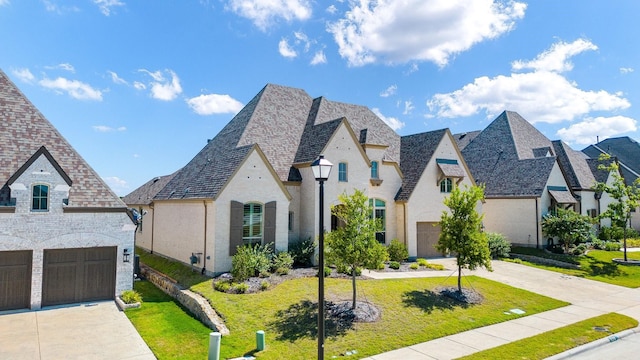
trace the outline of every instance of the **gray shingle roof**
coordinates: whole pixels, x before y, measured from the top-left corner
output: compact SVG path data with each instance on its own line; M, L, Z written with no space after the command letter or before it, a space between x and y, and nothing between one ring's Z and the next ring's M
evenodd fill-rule
M620 164L620 171L628 186L633 183L640 173L640 144L636 141L628 137L620 137L616 138L610 138L593 145L591 145L582 150L586 154L593 159L597 159L601 153L607 153L614 157L616 157Z
M457 145L460 150L464 149L477 135L481 133L481 130L477 130L475 131L455 134L453 135L455 142L456 140Z
M408 201L426 166L431 159L438 145L448 130L446 129L439 130L401 137L400 166L403 176L403 181L402 186L396 195L396 201Z
M588 156L582 152L576 151L571 148L565 143L559 140L553 141L554 150L565 178L570 188L574 190L591 189L596 180L592 171L587 162Z
M7 200L9 189L6 183L11 176L43 146L57 162L63 171L71 179L72 184L69 194L69 202L68 207L103 208L125 208L126 206L120 199L104 182L100 177L72 147L66 140L55 128L20 91L14 83L0 69L0 184L2 188L0 196L0 203Z
M163 189L166 185L175 175L175 172L174 174L157 177L150 180L132 192L122 198L125 203L130 206L133 205L149 205L158 192Z
M268 84L183 168L177 172L174 178L156 195L155 199L194 198L215 198L254 144L259 146L281 181L301 181L300 174L292 165L314 160L326 146L327 142L340 124L345 118L357 137L363 130L367 132L367 143L389 145L386 151L385 159L399 160L400 137L367 107L330 101L322 97L313 100L304 90L272 84Z
M472 140L462 151L465 161L477 183L485 183L485 193L486 197L521 196L540 196L544 190L545 185L555 162L555 157L536 157L537 149L547 148L552 152L552 142L516 112L506 111L501 114L485 129Z

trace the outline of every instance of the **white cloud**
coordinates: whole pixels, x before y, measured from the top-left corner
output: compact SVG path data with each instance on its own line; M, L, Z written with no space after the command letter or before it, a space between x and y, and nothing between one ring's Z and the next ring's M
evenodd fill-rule
M376 62L393 63L403 63L411 61L430 61L441 67L446 65L453 56L469 49L474 45L486 40L495 38L513 29L516 20L523 18L527 4L513 1L504 2L495 2L491 0L407 0L403 1L381 0L361 0L349 3L351 8L342 19L328 25L328 31L332 33L339 48L340 55L345 58L350 66L360 66Z
M579 39L571 43L566 43L561 41L553 44L551 48L540 54L533 60L529 61L516 60L512 64L512 69L516 70L530 69L538 71L567 72L573 70L573 64L568 60L572 57L585 51L590 50L596 51L598 47L589 41L583 39Z
M309 0L229 0L228 4L228 8L237 14L250 20L261 30L265 31L279 19L282 19L289 22L295 20L306 20L310 18L312 13L312 8Z
M620 72L623 74L631 73L634 72L634 69L629 67L622 67L621 69L620 67Z
M94 4L98 6L100 10L103 15L107 16L111 15L112 12L114 7L119 6L123 6L126 4L118 0L93 0Z
M227 113L231 113L235 114L241 110L244 105L227 94L212 94L204 95L205 94L185 100L191 109L199 115L206 115Z
M282 38L284 39L281 39L278 46L280 55L287 58L293 58L297 57L297 52L293 49L292 49L287 40L287 39Z
M583 121L572 125L567 128L562 128L557 131L557 135L563 140L568 143L573 143L583 145L594 144L598 138L602 141L607 138L613 137L625 133L637 131L637 120L622 116L614 116L612 117L605 117L587 118Z
M0 6L5 6L10 4L10 1L8 0L0 0Z
M108 177L102 178L105 182L116 194L121 195L127 193L129 189L129 185L126 181L115 176L111 176L113 177Z
M100 132L121 132L126 131L126 127L122 126L121 127L113 128L108 126L102 125L97 125L92 127L95 131Z
M387 117L382 114L378 108L371 108L372 112L376 115L395 131L399 130L405 126L405 123L400 121L399 119L392 117Z
M146 85L144 83L136 81L134 81L133 86L138 90L144 90L146 89Z
M40 85L46 88L52 89L58 92L65 92L75 99L84 100L91 100L102 101L102 92L85 83L75 80L70 80L59 76L56 80L45 78L39 81Z
M153 98L164 101L173 101L178 95L182 93L182 88L180 84L180 80L173 70L165 70L165 72L171 76L170 80L166 79L162 71L151 72L145 69L140 69L139 71L146 73L154 79L148 84L151 90L151 94ZM139 86L140 82L133 85L139 90L147 88Z
M411 113L414 109L415 108L412 102L413 101L405 101L404 104L404 108L403 115L407 115Z
M48 0L44 0L42 1L45 7L46 11L53 12L58 14L62 14L68 12L79 12L80 8L76 6L70 6L66 5L60 6L56 3L54 1Z
M609 111L629 108L630 102L620 93L610 93L604 90L594 91L580 89L575 82L570 81L556 71L569 69L568 53L577 54L581 51L568 51L564 46L553 46L535 59L542 61L522 62L523 67L537 69L527 73L514 73L509 76L502 75L491 78L485 76L477 78L471 83L450 93L435 95L426 103L431 112L440 117L448 118L470 116L483 110L489 119L505 110L517 111L533 123L539 122L554 123L573 120L594 111ZM559 61L546 62L541 59L562 59ZM588 49L592 46L579 46L575 48ZM560 53L555 55L554 49ZM580 40L573 43L581 44Z
M331 6L330 4L330 6L326 8L326 12L328 12L330 14L335 14L338 10L336 6L332 4Z
M22 81L28 83L32 83L35 79L34 75L32 74L28 68L19 68L21 69L16 69L12 70L12 73L18 78Z
M119 77L118 74L112 71L107 71L111 78L114 83L117 84L126 85L127 83L127 81Z
M58 70L62 70L67 71L73 73L75 73L75 69L72 64L66 63L62 63L52 66L45 66L46 69Z
M397 84L396 86L395 84L390 86L382 92L380 94L381 97L388 97L395 94L397 90Z
M318 50L314 55L310 63L312 65L324 64L327 63L327 60L323 50Z

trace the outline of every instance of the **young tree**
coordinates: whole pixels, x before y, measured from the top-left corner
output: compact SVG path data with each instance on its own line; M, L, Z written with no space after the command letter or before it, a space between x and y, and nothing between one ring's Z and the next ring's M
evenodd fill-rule
M461 278L461 269L466 268L474 270L481 265L492 272L491 257L487 238L481 229L483 216L476 211L477 204L484 198L484 188L479 186L473 186L462 191L458 186L453 189L449 197L445 198L444 203L450 210L442 212L440 224L441 231L438 243L435 247L440 251L445 252L450 251L456 254L456 260L458 267L458 292L462 293Z
M351 196L344 194L339 196L340 204L331 208L332 213L342 222L343 226L339 227L326 235L326 254L329 262L339 267L348 269L352 276L353 301L351 309L356 309L356 273L359 268L375 269L386 260L387 253L385 247L376 240L375 234L382 229L382 225L378 219L374 219L372 215L373 210L365 194L357 189Z
M605 182L597 182L594 186L594 190L607 193L614 201L609 204L607 208L598 218L607 218L611 219L611 225L621 227L623 232L624 261L627 261L627 248L626 244L627 234L627 227L630 222L631 212L639 206L640 202L640 178L636 179L632 185L626 185L624 179L619 171L619 165L617 161L612 161L610 155L606 154L600 154L599 161L603 163L598 166L598 170L607 170L614 180L610 185Z
M585 242L589 240L592 226L591 219L587 216L579 214L572 210L558 208L555 213L550 213L544 216L541 223L542 229L547 236L554 237L558 237L564 247L564 252L569 254L569 247L574 244Z

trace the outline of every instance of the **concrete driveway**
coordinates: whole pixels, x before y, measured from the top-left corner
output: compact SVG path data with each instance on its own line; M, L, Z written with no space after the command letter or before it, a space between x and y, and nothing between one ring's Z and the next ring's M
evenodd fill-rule
M117 359L150 360L156 358L125 315L117 307L114 300L87 304L78 304L59 307L51 307L36 311L5 313L0 316L0 359L40 359L44 360L57 359Z

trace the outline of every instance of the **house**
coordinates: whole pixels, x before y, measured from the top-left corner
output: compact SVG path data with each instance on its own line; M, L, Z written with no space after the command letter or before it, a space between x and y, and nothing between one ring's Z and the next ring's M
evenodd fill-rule
M571 191L571 185L566 181L553 143L516 112L504 111L480 133L471 133L472 139L464 144L461 152L476 182L485 185L484 224L486 231L501 233L514 245L538 247L548 244L542 233L541 224L542 217L557 207L574 208L581 206ZM455 135L459 142L469 136ZM593 206L589 203L584 206L589 209Z
M204 272L216 274L230 270L232 256L239 245L256 243L273 244L278 251L287 250L290 243L315 238L319 232L319 192L310 165L320 154L335 165L325 185L325 206L323 210L328 232L340 224L331 217L330 206L339 204L338 196L343 193L352 194L357 188L367 194L374 209L371 216L382 219L384 230L375 235L382 244L389 244L392 239L398 239L407 245L411 257L434 254L433 244L438 240L437 223L444 208L442 201L454 186L474 184L473 180L450 132L443 130L401 137L367 107L331 101L323 97L312 98L303 90L269 83L187 164L175 173L160 190L147 183L123 199L131 206L144 206L143 227L138 229L137 236L144 238L138 244L149 251L190 264ZM137 193L151 194L143 201ZM151 224L146 218L153 214Z
M20 91L4 72L0 71L0 310L31 308L38 309L44 306L108 299L112 299L124 290L133 288L133 267L130 256L134 249L134 226L128 214L125 203L121 201L53 126Z

